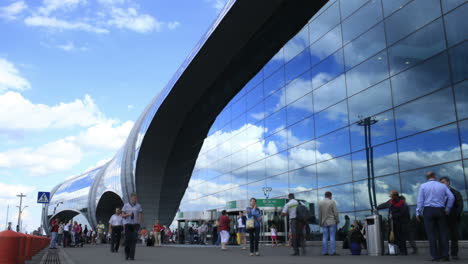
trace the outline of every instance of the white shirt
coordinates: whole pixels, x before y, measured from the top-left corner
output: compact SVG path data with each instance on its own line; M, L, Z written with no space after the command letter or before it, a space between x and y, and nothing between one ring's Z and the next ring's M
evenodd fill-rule
M64 224L64 231L65 231L69 232L70 230L70 224L66 224L65 226Z
M296 217L296 209L299 204L297 200L296 199L292 199L287 202L289 203L286 203L282 211L282 213L286 213L288 214L290 219L295 219Z
M115 215L112 215L109 221L109 224L112 226L122 226L123 224L123 218L119 215L113 214Z
M277 236L277 232L275 228L271 228L270 231L271 229L271 236Z
M239 217L237 220L238 224L238 228L245 228L245 225L243 224L242 217Z
M122 211L122 212L127 214L128 215L129 215L127 218L124 218L123 223L126 224L140 224L139 221L139 213L142 213L142 208L140 204L138 203L134 204L136 205L129 204L131 203L127 203L123 206ZM131 213L133 213L133 220L130 215Z

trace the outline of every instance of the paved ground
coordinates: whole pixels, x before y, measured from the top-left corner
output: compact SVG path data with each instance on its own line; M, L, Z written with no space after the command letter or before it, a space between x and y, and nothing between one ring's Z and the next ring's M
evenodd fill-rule
M75 264L114 263L112 264L125 263L166 263L227 264L250 264L272 264L279 263L283 264L338 263L348 264L359 263L376 263L383 264L387 263L392 264L396 263L400 264L405 263L426 263L431 258L425 254L406 256L383 256L379 257L359 256L352 256L346 251L342 251L340 256L320 256L320 247L307 247L308 251L306 256L295 257L289 256L291 249L284 247L273 248L266 246L261 247L261 256L257 257L252 257L248 256L248 251L243 251L238 247L232 247L227 251L222 251L214 247L198 247L176 246L151 247L137 246L135 261L125 261L124 254L122 250L117 253L111 253L107 245L101 245L97 246L86 246L83 248L67 248L64 251ZM468 254L467 250L461 250L462 258L456 262L461 263L468 263Z

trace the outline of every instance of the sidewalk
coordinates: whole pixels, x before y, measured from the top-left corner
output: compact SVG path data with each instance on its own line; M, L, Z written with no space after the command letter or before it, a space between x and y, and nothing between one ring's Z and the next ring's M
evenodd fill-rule
M212 247L194 247L183 245L169 245L161 247L146 247L138 244L136 251L136 257L135 261L125 261L123 248L117 253L111 253L107 245L90 246L88 245L83 248L69 248L63 249L75 264L114 263L112 264L125 263L175 263L228 264L270 264L279 263L284 264L337 263L350 264L367 263L392 264L396 263L400 264L405 263L425 263L432 258L428 255L424 254L405 256L383 256L379 257L359 256L351 256L347 251L343 251L341 256L320 256L320 247L308 247L306 256L293 257L289 255L292 249L285 247L281 247L273 248L269 246L261 246L261 256L255 257L248 256L249 251L243 251L238 247L232 247L227 251L222 251L218 248ZM461 250L461 260L453 261L455 263L467 263L468 257L466 250Z

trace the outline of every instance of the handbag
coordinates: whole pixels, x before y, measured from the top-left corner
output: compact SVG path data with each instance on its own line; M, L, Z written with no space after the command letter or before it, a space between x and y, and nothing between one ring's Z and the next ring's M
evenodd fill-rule
M388 243L389 255L397 255L398 253L398 248L395 244L391 243Z
M249 219L247 219L246 225L246 229L249 230L254 229L255 227L255 222L253 217Z

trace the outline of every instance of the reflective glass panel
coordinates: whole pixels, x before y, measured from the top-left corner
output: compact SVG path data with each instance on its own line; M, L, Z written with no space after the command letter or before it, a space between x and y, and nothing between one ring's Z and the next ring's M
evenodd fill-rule
M303 73L310 68L310 54L309 49L305 50L294 58L288 63L286 64L285 69L285 73L286 83L290 82L292 80Z
M339 3L337 0L336 2L321 14L314 20L309 24L310 43L314 43L316 41L327 32L336 26L340 22Z
M310 141L305 143L298 146L294 147L289 150L289 170L291 170L301 168L305 166L308 166L316 162L316 154L315 141Z
M283 87L284 87L285 83L284 78L284 67L281 67L280 69L273 74L264 80L264 96L268 96L272 94L277 90Z
M400 170L403 171L442 163L461 159L460 144L458 138L458 133L456 125L449 125L402 139L398 141ZM432 144L427 144L428 141Z
M451 49L450 49L449 53L451 62L451 66L453 82L458 82L462 80L464 80L468 78L468 41L465 41L464 43L455 47Z
M312 87L310 77L310 71L309 71L304 74L287 85L286 90L286 104L289 104L294 101L300 98L311 91Z
M345 44L351 41L355 38L360 35L379 22L383 19L380 0L372 0L368 2L361 8L344 21L342 22L343 32L343 39Z
M293 125L287 129L288 141L289 148L290 147L295 146L307 141L308 141L314 138L314 121L313 116L312 118L308 118Z
M264 77L267 78L274 72L279 68L284 65L284 49L281 49L263 68L264 73Z
M353 96L348 99L349 111L349 115L350 123L354 123L362 118L369 117L386 110L392 107L391 93L390 86L390 82L387 80L383 82L376 85Z
M455 90L456 100L458 119L463 119L468 117L468 81L463 81L465 82L460 83L455 86Z
M266 171L266 175L267 177L284 173L288 171L288 156L287 152L284 152L268 157L265 160Z
M319 190L319 200L325 199L324 198L324 196L325 192L330 191L332 194L332 199L336 201L337 205L337 208L339 212L343 212L350 211L354 210L354 202L355 198L354 197L353 184L351 183L349 184L348 184L336 186L325 188Z
M399 74L391 78L395 105L399 105L410 100L446 86L450 85L450 77L447 54L445 52L425 62Z
M468 158L468 120L466 120L459 123L460 135L462 143L461 147L462 145L463 158Z
M346 65L346 69L351 68L356 65L385 48L385 36L383 23L376 26L350 43L344 47L344 56Z
M265 99L265 115L268 115L272 113L277 111L282 108L286 105L285 88L281 88L281 89L272 94Z
M334 132L319 138L316 141L317 151L316 155L317 161L321 161L333 158L339 156L347 154L350 152L349 135L349 131L348 127L347 127Z
M291 192L295 193L312 189L317 189L317 184L316 167L317 166L314 165L292 171L289 172L289 188Z
M398 137L402 137L421 131L455 121L455 107L453 101L452 88L447 88L399 107L395 109L395 113L397 124L397 133Z
M346 98L346 91L345 80L344 75L340 75L340 76L324 85L317 89L313 91L314 107L314 112L318 112Z
M388 52L390 64L391 76L403 70L440 52L446 48L442 20L439 19L432 23L389 48Z
M466 3L466 0L442 0L442 5L444 13L448 13L447 12L464 3Z
M316 42L310 46L311 57L312 67L327 57L332 54L340 48L341 48L342 44L341 27L337 26Z
M348 96L356 93L366 88L371 86L380 81L388 77L388 72L387 53L388 52L384 51L366 61L352 69L346 72L346 80L348 92Z
M309 93L304 96L298 100L292 103L287 106L287 124L290 125L307 117L313 114L313 100L312 93Z
M266 179L266 186L271 187L272 189L269 195L270 198L288 195L289 191L288 192L288 187L286 183L288 182L288 173L285 173L280 175L272 177ZM265 196L261 197L265 199Z
M334 54L321 62L319 65L315 66L312 70L312 87L315 89L319 87L329 81L333 79L344 71L343 66L343 52L344 51L340 50Z
M435 19L441 15L440 0L415 0L402 8L397 12L390 16L386 20L386 28L388 45L390 45L417 29L423 26L429 22Z
M369 0L340 0L340 3L341 17L343 21L345 19L359 8Z
M445 16L445 22L446 30L448 45L451 46L456 44L467 39L468 37L468 26L466 26L466 14L468 14L468 4L466 4L451 12Z
M247 168L248 172L248 182L252 182L260 180L265 178L265 173L266 169L265 164L265 159L263 159L251 164L249 164Z
M347 101L342 102L337 104L319 113L315 117L315 129L317 137L329 132L348 125L348 120Z
M386 17L393 13L394 12L402 8L403 8L403 6L413 0L382 0L383 6L384 16Z
M274 113L266 118L265 119L265 127L266 133L265 131L266 136L270 135L284 128L286 123L286 113L285 108L284 108L279 111Z
M246 97L246 101L247 109L250 109L261 101L262 101L264 97L263 94L263 84L260 84L247 93Z
M389 200L389 196L392 190L400 192L400 181L398 173L390 176L376 178L375 181L377 205L387 202ZM367 179L363 181L355 182L354 184L355 200L355 204L356 210L361 210L370 209L369 195L368 188L368 184Z
M284 47L284 51L285 61L287 62L294 58L295 57L300 53L307 47L310 45L309 40L309 38L308 27L306 26L289 41Z

